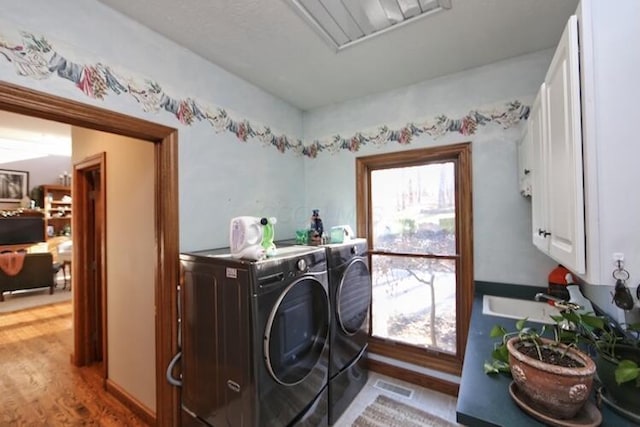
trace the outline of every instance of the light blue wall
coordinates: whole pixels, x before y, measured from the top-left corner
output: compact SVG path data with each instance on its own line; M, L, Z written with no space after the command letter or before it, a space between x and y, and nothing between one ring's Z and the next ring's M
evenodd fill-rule
M175 99L195 98L202 104L224 107L234 118L269 125L275 134L301 135L301 111L238 78L93 0L64 0L52 2L43 0L19 2L0 0L2 15L0 19L0 49L22 42L18 30L33 32L37 37L45 36L57 52L75 63L92 65L101 62L119 71L121 75L133 81L155 80ZM280 154L274 147L264 148L254 141L241 142L230 132L216 133L208 123L198 122L191 126L181 125L175 116L165 111L145 112L137 101L129 95L117 95L110 92L103 101L86 96L70 81L54 76L39 80L19 75L11 62L0 55L0 79L12 83L177 128L179 133L180 250L194 250L228 245L228 226L230 218L237 215L288 215L288 207L298 205L304 191L303 162L292 154ZM111 378L135 398L151 408L155 407L154 394L142 393L149 388L148 369L122 379L116 376ZM136 338L139 326L119 335L118 342L110 342L109 351L115 351L122 342L128 342L130 352L144 354L150 347ZM136 305L136 313L142 315L146 324L153 324L153 316L149 317L143 313L153 313L153 300L146 298L147 306ZM131 313L127 304L110 304L110 323L119 322L118 313ZM291 221L282 220L275 231L293 234L287 227L294 227ZM138 283L133 291L139 293L148 290L152 283ZM152 357L147 365L152 369L154 365ZM151 329L146 336L154 337ZM135 349L144 344L145 349Z
M268 125L276 132L311 139L371 129L383 124L396 129L408 121L431 118L442 112L456 118L479 106L516 99L530 102L548 66L552 52L544 51L387 92L303 113L294 107L208 62L94 0L80 2L71 0L19 2L0 0L3 13L0 23L4 29L29 31L46 36L65 56L82 63L103 62L137 78L151 78L178 98L193 97L201 101L226 108L237 117ZM355 225L355 155L351 153L322 154L315 160L305 159L251 142L239 142L231 133L217 133L205 122L183 127L169 112L147 113L130 97L110 95L103 101L87 97L70 82L57 78L38 80L18 76L10 63L0 60L0 76L3 80L178 128L179 134L180 250L193 250L227 245L229 219L238 215L273 215L277 217L276 238L292 237L296 228L306 226L312 208L319 208L327 227L340 224ZM520 129L514 128L505 131L495 126L482 130L471 138L448 135L436 141L422 136L406 149L473 140L475 279L540 285L546 283L546 274L554 264L531 246L529 236L530 218L528 201L520 197L517 189L515 141L520 137ZM398 150L398 145L378 149L365 148L359 155Z
M381 148L364 147L358 154L344 151L335 154L321 153L317 159L305 159L306 182L306 204L320 209L326 226L348 224L355 228L355 158L360 156L386 152L472 141L474 250L475 279L480 280L546 286L548 273L556 264L533 247L531 240L531 226L530 201L520 196L518 188L516 142L521 136L523 124L506 130L492 124L478 129L477 134L470 136L448 134L437 141L428 136L421 136L408 146L390 143ZM420 121L433 118L442 113L454 118L462 116L480 106L517 99L530 104L545 74L553 52L548 50L387 92L305 112L303 129L305 140L322 139L337 133L347 138L357 131L364 131L387 125L392 129L398 129L409 121Z
M530 103L549 64L552 52L545 51L407 87L303 113L296 108L214 65L94 0L32 0L26 1L0 0L0 38L19 37L18 30L26 30L45 37L68 59L86 64L104 63L135 79L152 79L177 98L193 97L202 102L226 108L234 117L268 125L275 132L310 140L340 133L344 135L385 125L397 129L408 121L432 118L442 112L456 118L480 106L517 99ZM72 82L55 77L38 80L18 75L12 64L0 57L0 80L173 127L179 129L180 250L187 251L228 245L229 219L239 215L266 215L278 217L276 238L293 237L295 228L307 226L311 208L319 208L326 226L349 224L355 228L355 154L344 151L333 155L323 153L313 160L280 153L272 147L264 147L254 141L241 142L229 132L216 133L205 121L183 126L172 114L165 112L144 112L132 97L109 94L104 100L86 97ZM404 149L409 149L471 140L473 145L473 182L475 279L512 283L543 285L550 270L556 264L533 248L530 237L530 204L518 193L516 167L516 141L520 136L521 128L502 129L492 124L471 137L448 135L436 141L423 136ZM358 155L400 150L397 144L378 149L365 148Z
M22 30L45 36L55 49L71 60L81 63L104 63L133 78L155 80L168 92L178 98L192 97L200 101L225 108L239 119L247 119L270 126L274 132L300 137L302 118L300 110L210 63L152 31L93 0L82 1L66 0L52 2L44 0L15 1L1 0L0 37L10 37ZM12 65L3 59L0 63L0 79L6 81L173 127L179 129L180 250L192 250L228 245L228 224L231 217L237 215L273 215L282 217L276 228L276 234L292 235L295 224L287 219L289 208L299 206L304 192L303 162L290 153L282 154L273 148L263 148L256 142L240 142L228 132L217 133L205 122L184 127L168 112L147 113L129 96L108 95L103 101L87 97L70 82L56 77L40 80L18 76Z

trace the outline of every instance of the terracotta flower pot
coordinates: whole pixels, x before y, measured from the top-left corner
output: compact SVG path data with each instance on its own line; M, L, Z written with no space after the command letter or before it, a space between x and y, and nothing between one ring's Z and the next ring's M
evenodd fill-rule
M507 342L511 372L515 382L519 389L528 399L528 404L539 411L549 416L559 419L572 419L582 407L589 396L592 388L596 366L590 357L578 350L560 344L556 347L559 352L566 352L567 356L583 364L583 367L572 368L553 365L528 356L522 353L517 348L521 338L515 337ZM542 338L543 343L548 345L555 342Z

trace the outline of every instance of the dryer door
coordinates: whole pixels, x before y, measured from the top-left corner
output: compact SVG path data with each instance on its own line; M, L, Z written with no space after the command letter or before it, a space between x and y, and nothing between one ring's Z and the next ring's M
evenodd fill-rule
M312 277L305 276L289 285L278 299L267 321L264 339L264 355L267 368L271 376L278 382L285 385L295 385L304 380L312 371L320 359L328 339L330 314L329 309L329 299L325 287L321 282Z
M372 295L372 288L371 279L368 267L363 259L355 258L346 269L342 278L336 294L336 312L338 324L343 333L349 336L353 335L366 326Z

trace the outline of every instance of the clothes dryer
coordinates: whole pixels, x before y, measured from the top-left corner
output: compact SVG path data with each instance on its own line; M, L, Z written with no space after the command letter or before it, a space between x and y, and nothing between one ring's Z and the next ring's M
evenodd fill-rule
M265 426L326 426L328 419L328 344L330 317L326 255L324 248L291 247L278 249L275 256L261 261L234 260L225 249L182 254L180 258L183 271L182 311L182 400L184 425L204 424L214 426L248 427Z
M366 368L366 355L369 332L369 317L372 294L372 286L367 253L367 241L363 239L354 239L345 243L324 245L326 250L329 276L329 289L332 311L332 316L329 343L329 423L333 425L366 383L368 376Z

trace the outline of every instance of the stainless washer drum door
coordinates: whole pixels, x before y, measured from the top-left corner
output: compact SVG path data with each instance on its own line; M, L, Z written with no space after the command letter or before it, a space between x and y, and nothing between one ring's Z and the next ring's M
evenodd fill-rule
M281 384L291 386L302 382L314 369L321 357L328 338L330 313L329 308L329 298L325 288L321 282L313 278L303 277L289 285L278 299L268 318L264 338L264 356L267 368L274 380Z
M367 320L372 296L371 280L369 270L365 262L361 259L355 259L346 269L336 293L337 318L339 326L343 333L349 336L353 335L361 329Z

